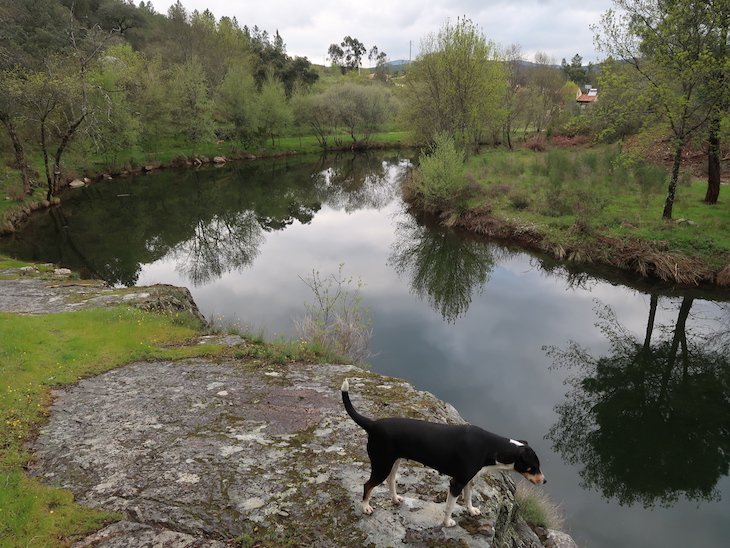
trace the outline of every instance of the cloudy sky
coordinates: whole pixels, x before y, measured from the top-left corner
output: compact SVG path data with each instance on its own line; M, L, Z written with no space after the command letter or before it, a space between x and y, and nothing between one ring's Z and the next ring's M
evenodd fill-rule
M601 14L611 6L611 0L583 0L576 2L557 0L364 0L357 2L338 0L181 0L188 11L209 9L217 16L235 16L241 25L257 26L272 33L278 29L286 44L289 55L307 56L312 63L323 64L330 43L340 42L346 34L361 40L369 50L374 44L392 60L416 57L421 38L437 29L448 19L454 20L464 14L479 25L486 37L504 47L514 44L520 44L525 58L531 59L537 51L545 52L559 64L562 58L569 60L578 52L585 63L602 59L602 55L595 51L590 25L598 22ZM174 0L152 0L156 10L165 14Z

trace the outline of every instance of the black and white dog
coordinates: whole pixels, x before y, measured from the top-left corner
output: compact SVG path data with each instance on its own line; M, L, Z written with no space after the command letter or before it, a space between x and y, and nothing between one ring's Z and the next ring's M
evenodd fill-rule
M410 459L421 463L451 477L443 525L452 528L457 523L451 518L458 496L463 492L467 510L474 517L482 512L472 504L473 481L480 470L515 470L531 482L538 485L546 483L537 455L525 442L502 437L472 425L451 425L398 417L375 420L363 416L354 409L349 397L349 385L346 379L341 388L344 407L352 419L368 433L367 450L371 463L371 476L364 485L362 507L364 514L372 514L373 509L369 502L374 488L387 480L391 498L396 504L404 500L397 494L395 480L398 467L402 459Z

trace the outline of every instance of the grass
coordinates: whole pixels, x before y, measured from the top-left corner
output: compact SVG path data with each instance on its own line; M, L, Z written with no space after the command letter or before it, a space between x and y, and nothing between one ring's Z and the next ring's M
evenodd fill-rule
M683 174L677 192L673 214L674 223L662 220L662 213L669 177L667 169L628 156L612 145L587 148L552 149L547 152L488 150L468 160L463 184L471 190L464 201L457 192L460 204L451 204L451 218L463 216L464 212L487 212L494 218L505 222L527 226L538 232L545 247L582 248L595 257L606 251L597 249L611 239L651 246L660 251L699 260L716 272L730 263L730 199L725 188L717 205L709 206L702 202L706 188L706 181ZM680 218L692 222L677 222Z
M529 525L534 526L557 530L563 530L565 524L563 515L559 507L551 501L545 491L534 488L520 481L517 486L515 497L515 501L518 506L518 513Z
M197 355L214 354L221 352L217 346L178 346L197 334L196 330L175 318L122 307L35 316L22 316L0 312L0 437L0 546L56 546L67 543L70 538L98 529L102 524L120 518L115 514L85 508L75 504L71 492L43 485L22 471L32 457L25 446L45 420L51 388L73 383L84 377L96 374L135 360L176 359Z

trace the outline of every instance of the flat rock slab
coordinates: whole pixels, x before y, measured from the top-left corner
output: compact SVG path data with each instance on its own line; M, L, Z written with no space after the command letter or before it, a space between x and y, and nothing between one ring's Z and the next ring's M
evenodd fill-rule
M165 312L188 312L202 323L206 320L199 311L189 291L185 288L161 284L146 287L114 288L101 281L87 280L72 281L66 276L42 275L31 267L29 270L19 269L0 270L0 311L24 314L41 314L67 312L90 308L120 305L131 305L142 309Z
M344 378L349 377L353 402L363 414L376 417L398 415L461 423L458 412L429 394L417 391L403 381L385 378L348 365L308 365L259 367L232 359L220 362L193 358L178 362L135 363L83 381L68 389L56 391L49 423L40 433L34 448L37 459L33 472L48 482L70 489L82 504L123 512L128 518L86 539L84 546L214 546L231 542L331 546L449 545L486 546L514 540L512 482L509 478L485 476L476 483L476 499L484 514L473 518L459 505L454 516L459 525L449 529L441 527L448 478L414 463L403 463L397 484L406 501L398 506L390 501L385 486L375 489L373 516L361 514L362 485L369 475L365 433L350 420L342 406L339 388Z

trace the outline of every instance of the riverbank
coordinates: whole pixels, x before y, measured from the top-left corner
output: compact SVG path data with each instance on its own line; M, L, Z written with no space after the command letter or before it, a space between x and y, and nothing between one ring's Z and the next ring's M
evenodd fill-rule
M472 158L463 172L454 177L454 188L437 200L430 196L416 173L405 185L404 196L415 214L429 214L445 225L542 253L570 263L604 265L647 278L685 287L730 287L730 211L725 207L726 197L713 207L702 203L706 183L687 174L675 200L675 220L667 221L660 219L666 173L661 167L625 157L618 148L574 148L537 152L525 150L512 152L488 151Z
M398 414L445 422L464 422L453 407L397 379L377 375L350 365L334 365L308 346L297 341L298 351L286 355L268 345L235 335L208 333L187 290L164 285L115 290L98 281L81 280L65 269L4 260L0 262L0 332L4 385L0 394L0 469L6 487L0 495L0 544L57 546L80 540L80 546L137 546L168 542L200 546L261 545L413 545L453 543L464 545L571 546L568 535L536 526L528 527L514 498L515 486L509 475L484 476L475 488L484 515L474 518L457 506L455 529L440 528L446 484L444 478L419 465L403 466L399 482L406 501L398 507L389 503L386 488L377 489L374 499L376 514L367 518L359 511L362 483L368 472L364 433L342 413L338 387L347 376L359 409L373 417Z
M413 146L407 143L405 132L376 133L368 143L359 143L356 149L350 144L329 148L324 152L313 136L280 138L276 147L250 151L241 149L230 143L224 142L207 145L201 152L194 154L186 153L183 148L170 148L156 154L146 154L138 153L129 155L129 160L124 162L90 162L86 159L70 160L70 166L61 179L60 193L69 188L77 188L100 182L171 169L196 169L204 167L219 167L231 162L253 161L259 159L269 159L316 154L334 154L360 152L371 150L393 150ZM56 196L46 200L46 190L42 184L29 196L19 196L8 188L0 188L0 192L5 191L4 200L0 200L0 237L16 233L32 213L61 204L61 196Z

